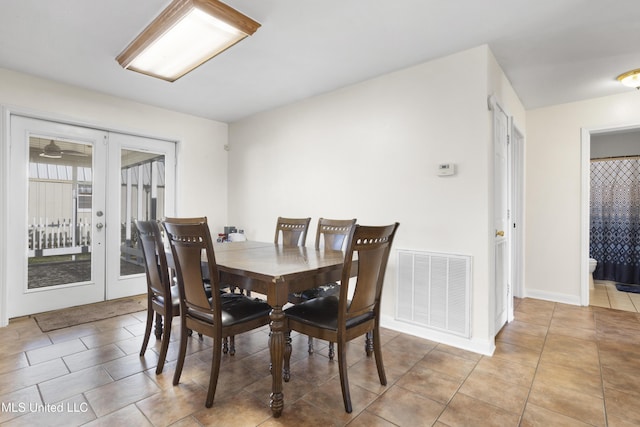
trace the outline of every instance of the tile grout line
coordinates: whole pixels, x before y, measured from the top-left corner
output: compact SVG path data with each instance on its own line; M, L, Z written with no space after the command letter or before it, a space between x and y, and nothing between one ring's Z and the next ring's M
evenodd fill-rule
M606 427L609 425L607 410L605 389L604 382L604 378L601 359L600 350L600 341L598 338L598 317L595 312L592 312L595 328L595 342L597 350L598 362L598 369L600 377L602 396L603 411L605 426Z
M528 405L528 401L532 392L534 382L538 374L539 365L541 364L542 354L546 345L549 334L549 331L553 317L557 308L557 303L554 303L553 309L547 326L543 343L541 348L540 353L529 388L520 416L518 425L522 425L521 424L524 418L524 414L526 411Z

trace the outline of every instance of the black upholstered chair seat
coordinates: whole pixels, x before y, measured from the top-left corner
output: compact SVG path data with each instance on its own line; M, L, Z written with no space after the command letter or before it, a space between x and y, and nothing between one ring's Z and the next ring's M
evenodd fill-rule
M250 298L240 294L221 294L222 307L221 314L222 326L227 327L237 324L256 319L269 314L272 307L262 300ZM210 323L214 321L212 314L196 310L188 307L188 314L194 318Z
M231 342L229 354L233 355L233 340L236 335L253 330L269 324L271 308L266 302L239 294L227 293L220 293L216 290L221 288L213 244L209 228L204 217L200 222L187 221L177 218L166 218L163 223L175 263L179 291L181 296L180 305L181 327L179 351L174 373L173 384L178 386L185 362L189 329L212 338L212 352L210 376L205 406L209 408L213 405L220 369L222 354L224 350L224 343L228 337ZM212 291L207 295L205 291L205 278L209 278ZM207 274L203 274L201 267L203 256L206 256Z
M179 293L178 288L177 286L171 286L170 288L172 304L179 310L180 301L180 297ZM164 304L164 297L157 294L153 296L153 300L154 300L161 304Z
M385 226L365 226L355 225L349 232L340 282L340 296L321 297L297 304L284 310L286 335L283 367L283 380L289 381L291 372L290 367L290 360L293 349L291 343L291 331L296 331L309 337L321 339L337 344L339 374L345 411L351 414L352 408L347 371L346 350L348 342L366 333L365 346L367 355L374 354L379 378L381 386L387 384L383 363L379 326L380 302L386 269L391 247L398 223Z
M337 283L330 283L300 292L298 292L289 294L288 298L289 302L296 304L310 300L316 298L325 297L334 295L338 295L340 291L340 285Z
M285 312L287 317L302 323L329 330L337 331L337 319L338 315L339 301L337 296L329 296L315 298L306 302L295 305L286 309ZM349 319L346 323L347 329L358 325L374 317L373 313L369 312L362 315Z
M319 218L314 248L319 251L322 247L325 250L333 250L337 251L342 250L346 247L350 233L356 222L356 219L342 220ZM300 304L316 298L326 297L340 294L340 284L333 282L327 282L329 283L299 292L288 294L288 301L293 304ZM314 352L313 345L313 338L309 335L308 342L308 351L310 355ZM329 342L329 358L332 360L334 356L334 347L333 342ZM301 244L304 245L304 239Z

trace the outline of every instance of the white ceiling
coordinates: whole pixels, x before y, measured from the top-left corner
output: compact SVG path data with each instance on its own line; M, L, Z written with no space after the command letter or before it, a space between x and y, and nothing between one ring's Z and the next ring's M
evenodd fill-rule
M177 111L231 123L252 114L368 79L392 71L487 43L527 109L626 92L633 89L624 88L614 79L618 74L640 66L640 8L637 0L236 0L225 2L263 24L255 34L177 81L170 83L122 69L114 58L171 0L0 0L0 67L25 73Z

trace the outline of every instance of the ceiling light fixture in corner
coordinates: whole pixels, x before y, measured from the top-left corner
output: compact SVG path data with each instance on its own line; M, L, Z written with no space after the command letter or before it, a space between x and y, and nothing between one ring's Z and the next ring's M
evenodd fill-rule
M156 17L115 59L124 68L171 82L176 80L209 60L253 33L259 28L260 24L225 4L215 0L175 0Z
M617 80L624 85L633 88L640 89L640 69L635 69L622 74L617 77Z

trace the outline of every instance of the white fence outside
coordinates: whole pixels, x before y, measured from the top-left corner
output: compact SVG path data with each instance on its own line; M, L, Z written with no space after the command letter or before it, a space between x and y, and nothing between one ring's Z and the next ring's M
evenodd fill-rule
M47 218L37 220L34 218L28 229L28 257L60 255L72 255L90 252L91 242L91 224L89 220L79 219L75 226L70 219L62 219L50 220Z

